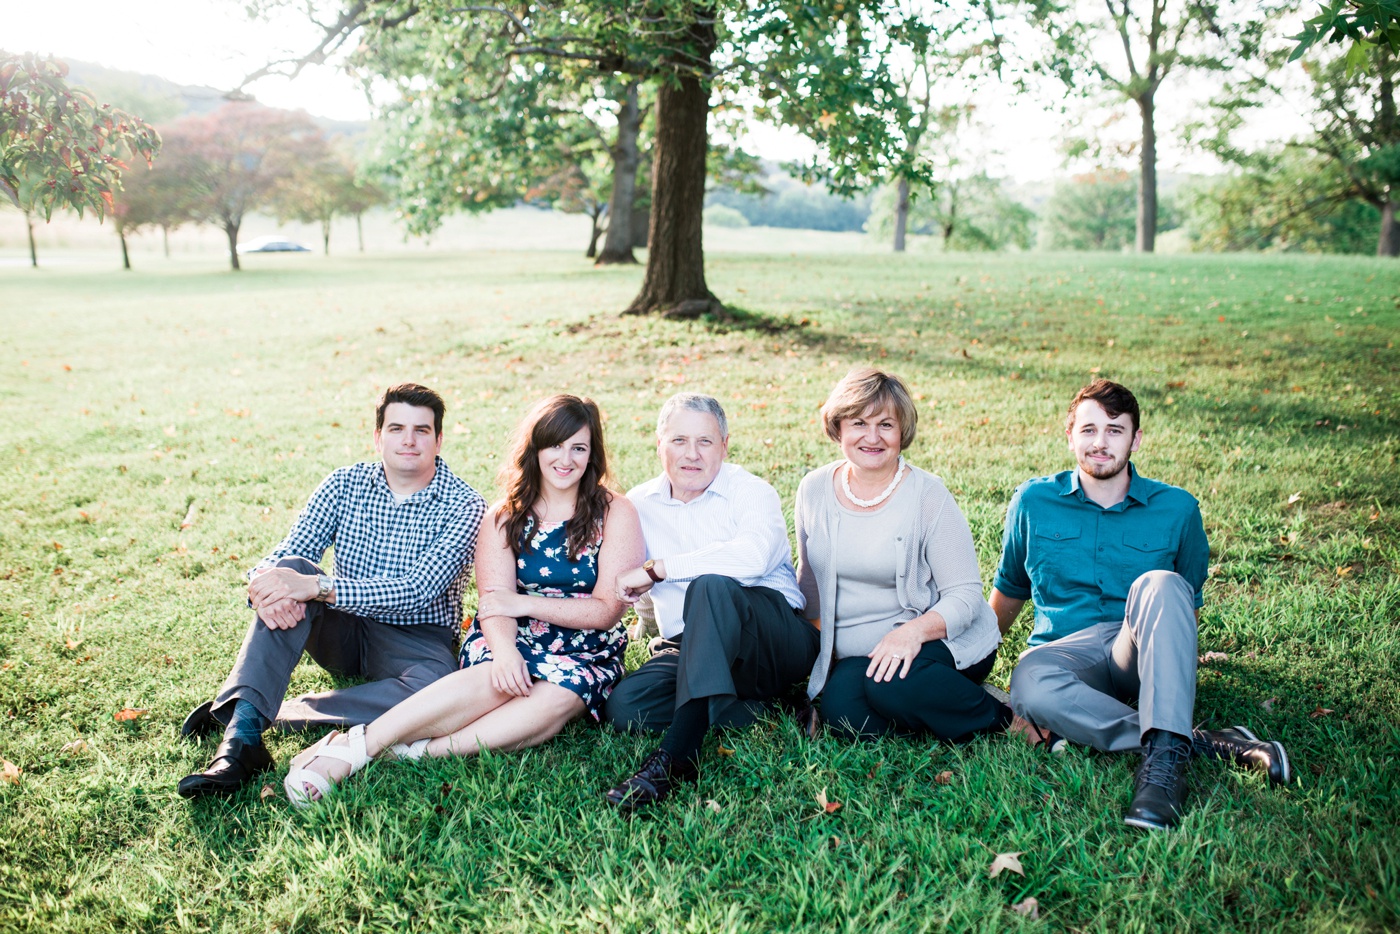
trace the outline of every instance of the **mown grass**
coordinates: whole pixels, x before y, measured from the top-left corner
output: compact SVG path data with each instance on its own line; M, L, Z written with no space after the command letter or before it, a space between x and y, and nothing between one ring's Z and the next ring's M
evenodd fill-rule
M614 317L638 285L637 269L591 270L569 255L478 254L434 257L271 258L236 276L195 263L118 273L0 270L0 509L0 755L23 771L0 787L0 931L675 930L1392 929L1400 923L1400 873L1397 869L1400 613L1396 419L1400 269L1380 260L1282 257L713 257L710 284L748 320L686 324ZM702 782L643 820L620 820L599 797L651 744L577 723L556 742L528 753L421 765L378 764L310 814L251 788L229 801L182 801L173 784L213 751L175 738L179 719L220 684L246 624L240 573L281 536L314 484L331 468L370 455L371 401L384 384L413 377L449 397L446 458L472 484L489 491L507 431L533 399L563 388L599 399L622 487L655 473L650 431L658 403L679 386L714 392L732 412L733 458L771 480L789 504L803 471L835 457L816 424L816 406L846 368L869 360L903 374L921 398L921 428L910 458L945 477L972 523L986 580L995 565L1005 504L1018 481L1069 465L1058 425L1065 399L1094 372L1132 385L1146 409L1142 472L1186 486L1200 498L1213 551L1200 649L1225 654L1201 668L1197 716L1219 724L1242 722L1289 745L1299 780L1282 791L1214 763L1193 763L1190 814L1176 833L1146 836L1121 826L1134 761L1076 751L1054 760L999 738L958 749L894 740L859 746L803 740L787 718L711 741ZM1024 622L1004 646L993 680L1004 684L1025 636ZM987 875L994 854L1019 850L1026 875ZM309 739L270 737L281 764ZM329 684L325 674L303 665L293 689ZM1029 895L1041 904L1038 923L1008 910ZM819 791L843 806L818 814Z

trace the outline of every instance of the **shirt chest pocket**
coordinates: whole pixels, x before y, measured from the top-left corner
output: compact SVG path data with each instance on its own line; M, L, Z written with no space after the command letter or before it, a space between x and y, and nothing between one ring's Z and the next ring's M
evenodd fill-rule
M1074 575L1074 571L1081 571L1092 561L1085 561L1089 557L1085 553L1081 527L1075 522L1038 525L1032 532L1033 541L1030 562L1033 567L1051 571L1059 580Z
M1122 534L1120 559L1116 564L1116 569L1124 595L1138 577L1151 570L1175 570L1175 543L1164 534L1141 531L1127 531Z

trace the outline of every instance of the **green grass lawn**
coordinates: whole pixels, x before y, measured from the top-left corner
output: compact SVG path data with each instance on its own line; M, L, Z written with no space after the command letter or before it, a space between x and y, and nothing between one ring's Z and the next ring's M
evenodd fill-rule
M0 757L22 770L0 782L0 931L270 930L901 931L950 928L1388 930L1400 926L1400 687L1400 496L1396 463L1400 448L1400 265L1366 258L1053 256L714 256L711 288L765 328L616 318L639 284L640 269L593 269L571 255L480 253L423 257L264 257L236 276L208 263L146 263L135 272L0 268ZM601 791L630 772L654 743L578 723L537 751L429 764L376 764L310 813L251 787L230 801L182 801L173 787L214 749L177 739L179 720L220 685L246 627L241 573L281 537L314 485L333 467L371 456L372 400L390 382L420 379L448 398L445 457L472 485L489 492L508 431L533 400L560 389L594 396L604 408L618 484L625 488L657 472L651 430L659 402L681 387L715 393L731 412L732 458L772 482L789 505L803 471L837 456L817 424L817 407L840 374L869 361L904 375L920 399L922 421L909 459L943 476L970 518L986 581L991 581L1006 502L1020 480L1070 466L1060 426L1065 400L1095 373L1128 383L1145 407L1140 470L1197 494L1214 550L1199 647L1224 655L1201 667L1197 717L1218 725L1241 723L1287 744L1299 780L1283 791L1214 762L1192 763L1190 812L1179 831L1148 836L1120 824L1137 759L1075 751L1053 759L999 737L954 750L923 742L806 742L787 718L709 741L703 778L645 819L623 820L604 805ZM1023 621L1003 646L993 681L1004 685L1027 633ZM313 736L269 736L280 765ZM1019 852L1025 875L987 872L1002 852ZM330 684L318 668L301 667L293 691ZM1039 922L1009 910L1028 896L1039 901ZM819 811L821 791L842 807Z

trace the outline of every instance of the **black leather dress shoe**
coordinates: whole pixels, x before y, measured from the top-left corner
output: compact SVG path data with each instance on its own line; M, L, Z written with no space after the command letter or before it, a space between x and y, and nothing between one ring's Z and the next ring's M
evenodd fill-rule
M644 762L639 770L629 778L606 793L606 800L624 813L634 813L667 798L676 785L682 782L695 781L698 776L698 770L693 762L688 761L677 763L665 749L657 749Z
M1263 742L1244 726L1238 725L1222 730L1193 730L1193 748L1196 756L1225 760L1245 769L1266 773L1271 783L1278 785L1288 784L1291 780L1291 769L1287 755L1282 744L1276 741Z
M213 701L206 701L193 709L185 719L180 728L181 736L192 739L201 739L217 731L222 732L226 724L215 717L212 711Z
M188 775L179 782L178 791L182 797L192 798L208 795L228 795L235 792L260 772L273 768L273 761L263 743L249 744L240 739L230 738L221 743L210 766L205 771Z
M1177 825L1184 810L1186 791L1185 771L1192 754L1192 742L1172 734L1158 734L1148 745L1136 775L1134 794L1123 820L1127 825L1150 830L1167 830Z

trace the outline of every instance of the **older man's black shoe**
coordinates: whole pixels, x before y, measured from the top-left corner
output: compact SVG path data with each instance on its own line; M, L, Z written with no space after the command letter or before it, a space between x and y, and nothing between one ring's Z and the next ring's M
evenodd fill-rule
M657 749L644 762L640 769L632 776L606 793L606 800L624 813L634 813L666 799L678 783L697 780L698 770L692 761L676 762L665 749Z
M273 760L262 742L251 744L237 738L228 738L221 743L208 769L187 776L179 782L178 791L182 797L192 798L210 795L228 795L235 792L260 772L273 768Z
M1124 817L1125 824L1147 830L1167 830L1177 825L1184 810L1186 791L1185 770L1192 754L1192 743L1184 737L1154 730L1136 775L1134 794Z
M217 731L222 732L226 725L213 714L213 701L206 701L195 708L188 714L180 728L181 736L191 739L202 739Z
M1238 725L1222 730L1193 730L1193 747L1196 756L1225 760L1245 769L1265 773L1270 782L1277 785L1285 785L1291 781L1291 768L1284 746L1278 741L1261 741L1244 726Z

